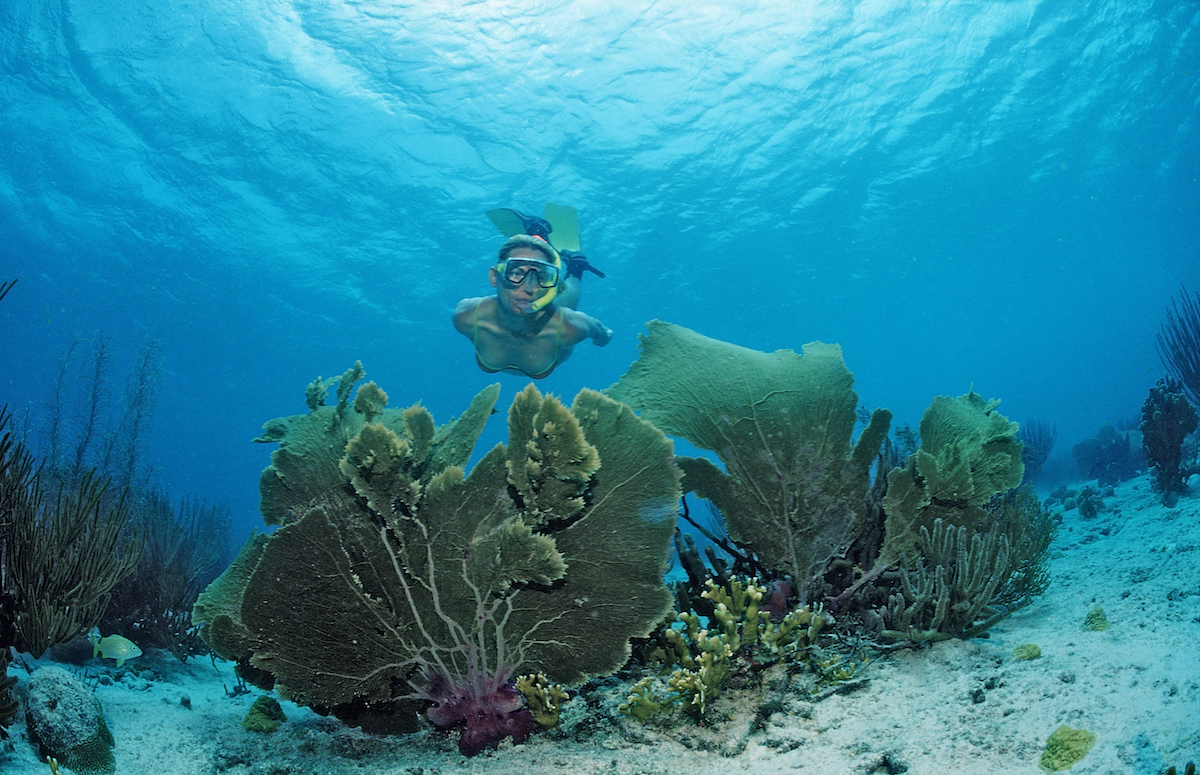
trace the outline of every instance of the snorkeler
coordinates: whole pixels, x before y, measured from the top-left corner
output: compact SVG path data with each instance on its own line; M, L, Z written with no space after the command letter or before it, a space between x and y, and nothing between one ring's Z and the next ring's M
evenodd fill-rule
M525 216L511 209L491 210L487 215L508 238L499 249L497 264L489 269L489 279L497 294L491 296L463 299L457 304L452 318L456 329L474 343L477 365L487 373L504 372L541 380L568 358L576 345L590 338L597 346L605 346L614 333L597 319L576 310L583 271L590 271L603 277L578 250L578 232L573 208L547 204L547 219ZM549 234L554 231L559 249L550 243Z

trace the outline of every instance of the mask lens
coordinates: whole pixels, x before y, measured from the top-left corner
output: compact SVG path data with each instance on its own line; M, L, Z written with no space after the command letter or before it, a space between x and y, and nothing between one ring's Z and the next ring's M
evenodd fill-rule
M534 274L536 284L543 288L551 288L558 284L559 271L557 267L540 261L515 259L510 259L504 264L503 276L506 281L514 285L520 285L525 283L530 273Z

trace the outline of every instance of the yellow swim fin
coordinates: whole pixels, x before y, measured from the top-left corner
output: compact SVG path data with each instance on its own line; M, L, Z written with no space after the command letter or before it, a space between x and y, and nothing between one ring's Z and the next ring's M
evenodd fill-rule
M487 211L486 214L499 231L507 238L517 234L524 234L526 217L511 208L500 208Z
M552 226L550 242L558 250L580 251L580 237L577 211L572 207L546 202L545 207L545 218Z

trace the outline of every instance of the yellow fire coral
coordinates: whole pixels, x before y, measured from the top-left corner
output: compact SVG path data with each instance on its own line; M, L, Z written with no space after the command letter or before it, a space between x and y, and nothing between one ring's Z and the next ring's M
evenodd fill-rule
M744 664L762 665L781 660L798 660L814 645L821 630L831 620L820 608L802 607L791 612L777 622L759 607L767 589L750 580L732 579L726 587L709 581L703 596L714 604L713 620L703 629L701 617L691 612L680 612L676 617L681 626L663 630L660 646L649 654L650 659L668 666L679 665L666 679L666 695L655 693L655 677L647 677L635 684L626 702L618 708L622 712L643 721L676 705L692 715L703 715L712 699L718 695L733 671L739 667L735 660L744 660Z

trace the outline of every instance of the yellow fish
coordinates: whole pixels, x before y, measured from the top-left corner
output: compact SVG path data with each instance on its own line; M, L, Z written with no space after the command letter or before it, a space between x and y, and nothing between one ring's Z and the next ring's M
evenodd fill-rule
M135 658L143 654L142 650L132 641L120 635L114 634L101 638L99 629L94 627L89 633L88 639L93 645L93 658L99 656L116 660L116 667L122 666L126 660Z

